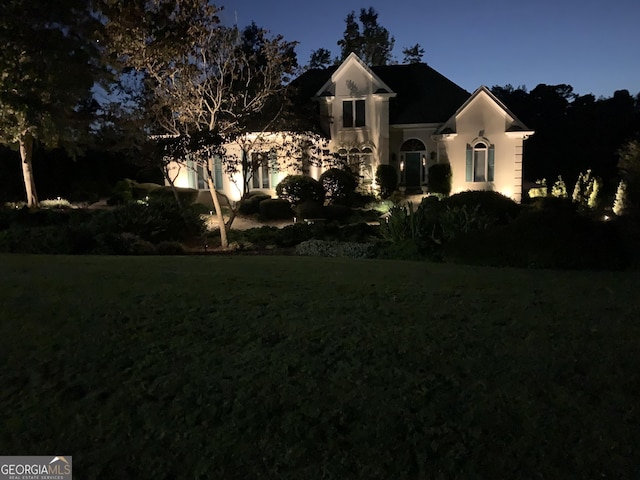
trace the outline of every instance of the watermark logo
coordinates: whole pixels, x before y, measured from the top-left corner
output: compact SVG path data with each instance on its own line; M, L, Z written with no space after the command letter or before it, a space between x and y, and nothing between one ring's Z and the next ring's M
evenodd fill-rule
M72 480L72 456L0 456L0 480Z

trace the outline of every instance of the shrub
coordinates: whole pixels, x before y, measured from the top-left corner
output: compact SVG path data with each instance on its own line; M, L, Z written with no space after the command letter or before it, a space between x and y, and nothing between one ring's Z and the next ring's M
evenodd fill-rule
M40 202L40 207L46 209L68 209L73 208L71 204L68 200L61 198L55 199L45 199Z
M47 225L49 226L30 227L16 226L0 232L0 251L8 253L35 254L69 254L74 253L69 239L68 228L65 226Z
M133 186L137 183L133 180L129 179L125 179L117 182L113 188L110 196L107 201L108 205L120 205L134 200L133 191Z
M468 208L472 209L479 205L479 210L488 216L496 218L499 224L506 224L516 217L520 211L520 205L508 197L494 191L465 191L451 196L443 200L443 204L453 207L461 207L465 204Z
M428 188L429 192L445 196L449 196L452 186L452 173L450 164L446 163L432 165L428 170Z
M394 166L386 164L382 164L377 167L375 177L377 183L380 187L381 198L387 198L396 190L398 179L396 170Z
M290 219L293 217L293 212L290 204L288 200L277 198L279 199L265 199L259 203L259 214L261 218L267 220Z
M288 225L280 229L278 237L276 242L278 246L285 247L292 247L304 241L314 238L318 228L314 225L309 225L302 223L295 223L297 224Z
M542 197L546 197L548 194L548 189L546 179L542 178L544 179L539 179L535 181L536 186L529 189L528 194L529 198L533 199Z
M156 245L156 252L160 255L183 255L185 252L183 245L181 243L173 241L162 241Z
M350 172L336 168L332 168L321 174L319 180L331 203L348 204L357 186L357 181L353 174Z
M155 184L139 184L139 186L145 185L150 186L152 185L156 187L147 187L146 191L146 195L140 196L141 197L136 196L135 199L144 199L147 195L150 199L154 199L175 202L175 195L171 186L159 186ZM192 205L196 200L198 195L198 190L191 188L186 188L176 187L175 189L182 205L185 207Z
M595 221L566 209L548 210L531 209L522 213L512 223L493 229L481 231L477 230L457 237L444 246L444 255L447 260L470 264L535 268L570 269L623 269L627 263L626 252L616 231L610 222Z
M132 190L132 196L134 200L140 200L145 199L153 194L162 188L159 184L151 183L141 183L133 182L131 186ZM162 193L158 193L158 196L162 196L164 192ZM171 192L171 187L163 187L168 188Z
M306 219L325 218L324 208L323 205L315 201L304 201L294 207L295 216L297 220Z
M240 238L234 238L234 240L250 242L250 243L263 246L270 245L276 245L280 229L272 226L262 226L264 227L248 229L242 232L237 236Z
M352 213L352 209L345 205L333 204L324 207L324 215L328 220L332 220L341 222L345 221L349 218Z
M259 204L263 201L271 198L270 196L264 193L260 192L250 192L239 202L238 209L238 213L242 215L251 215L255 214L259 212Z
M373 258L375 255L375 247L374 243L363 243L317 240L313 239L301 243L297 245L295 251L296 255L309 256L338 257L361 258Z
M276 187L276 192L279 198L286 200L293 206L305 201L313 201L323 204L325 197L325 192L321 183L311 177L302 175L287 175Z
M152 243L135 234L127 232L120 232L116 233L98 234L97 241L98 244L94 253L112 255L151 255L156 253L156 249Z
M441 231L441 237L443 241L448 241L466 233L477 230L485 230L495 223L495 219L486 215L480 208L480 204L470 209L467 205L457 206L449 206L447 205L439 216L439 224Z
M167 240L181 240L200 235L203 230L203 222L197 210L191 206L180 208L174 200L164 199L150 199L148 203L129 203L118 206L111 211L100 212L93 219L95 232L116 233L128 232L139 236L145 240L156 242Z

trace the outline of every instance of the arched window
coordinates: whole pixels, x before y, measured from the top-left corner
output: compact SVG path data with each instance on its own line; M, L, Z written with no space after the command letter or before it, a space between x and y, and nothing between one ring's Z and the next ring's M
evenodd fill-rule
M493 145L489 145L482 140L471 145L467 144L466 173L466 182L492 182L494 179L494 164L495 154Z
M407 152L426 151L426 148L423 142L417 139L410 139L405 141L402 145L400 149L401 152Z
M344 166L349 168L353 173L355 175L360 178L360 181L366 183L371 182L373 178L371 162L373 151L371 147L366 146L361 148L353 147L348 150L344 148L339 149L337 153L344 163Z

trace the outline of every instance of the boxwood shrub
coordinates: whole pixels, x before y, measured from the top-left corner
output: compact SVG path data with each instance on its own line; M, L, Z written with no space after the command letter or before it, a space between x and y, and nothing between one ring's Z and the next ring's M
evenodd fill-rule
M295 217L299 220L308 219L312 219L325 218L325 212L324 208L322 204L316 201L303 201L294 207Z
M513 219L518 216L521 206L510 198L494 191L465 191L453 195L443 200L445 206L462 208L464 205L468 209L473 209L477 206L479 206L480 211L487 215L496 219L498 223L503 224L509 223Z
M258 206L260 218L267 220L292 219L293 215L293 211L290 202L281 198L276 199L266 199L260 202Z
M321 174L319 181L324 189L329 200L332 203L347 205L351 200L357 186L357 180L351 172L336 168L331 168Z
M255 214L259 212L259 204L263 201L271 198L270 196L262 192L250 192L239 202L238 209L238 213L242 215L251 215Z
M380 187L380 193L382 198L387 198L395 191L398 183L398 178L395 166L386 164L382 164L377 167L375 177L377 182Z
M279 198L284 199L293 205L296 205L302 202L309 201L314 201L323 204L325 199L325 192L320 182L308 176L302 175L287 175L276 187L276 192Z

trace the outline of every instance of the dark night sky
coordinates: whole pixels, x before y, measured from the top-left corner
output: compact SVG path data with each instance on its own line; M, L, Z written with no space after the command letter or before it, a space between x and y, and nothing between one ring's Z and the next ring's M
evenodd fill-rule
M377 1L329 0L310 3L302 0L227 0L216 4L224 7L221 17L224 23L245 26L252 21L276 34L282 34L287 40L300 42L297 49L299 63L307 64L311 50L322 47L331 50L334 56L340 52L336 43L342 36L345 26L344 19L350 11L373 6L379 13L378 21L396 38L394 54L397 61L402 61L402 48L419 43L426 51L423 60L444 75L467 90L472 91L481 85L525 85L530 90L540 83L553 84L565 83L573 86L575 93L609 97L617 90L626 89L635 95L640 89L640 0L550 0L528 1L514 0L456 1L398 0L386 2Z

